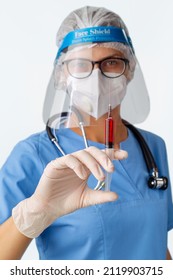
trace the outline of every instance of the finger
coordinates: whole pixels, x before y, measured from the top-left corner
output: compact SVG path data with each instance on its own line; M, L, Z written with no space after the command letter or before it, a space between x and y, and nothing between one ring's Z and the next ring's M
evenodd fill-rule
M114 159L121 160L126 159L128 156L128 152L124 150L116 150L115 148L114 153Z
M123 150L116 149L110 148L111 149L107 149L103 150L109 158L111 161L116 159L117 160L122 160L127 158L128 156L128 155L127 151Z
M111 172L113 172L114 168L114 166L109 156L109 155L106 154L103 150L99 150L99 149L93 146L90 147L85 150L90 154L90 155L96 159L100 166L101 165L106 171Z
M64 156L60 158L58 158L50 162L50 168L52 168L56 170L64 170L64 171L63 175L65 176L67 171L65 170L69 168L73 170L79 178L84 179L86 179L88 176L89 175L86 169L83 165L81 161L71 154ZM56 171L55 175L55 177L57 173Z
M92 205L108 202L112 202L118 199L118 195L114 192L110 192L98 191L92 190L88 188L87 189L82 201L82 207L86 207Z
M86 170L86 168L97 178L95 179L101 180L101 181L105 179L105 175L102 169L101 170L100 162L98 162L98 158L94 153L90 153L87 148L86 150L82 150L73 154L76 158L82 162L83 166ZM97 149L99 152L101 151Z
M101 165L106 171L111 172L114 170L114 166L112 163L111 159L117 159L121 160L122 159L127 158L127 152L122 150L114 150L113 149L114 153L113 157L108 154L107 156L103 149L102 151L95 147L90 147L88 148L62 157L52 161L51 162L46 169L46 171L50 171L50 168L52 168L60 170L68 168L73 169L76 174L79 178L83 179L83 180L87 178L89 174L88 170L88 168L92 174L100 181L104 180L105 176L100 166ZM48 177L49 176L48 172L46 172ZM51 172L51 178L53 174ZM54 174L54 175L56 178L56 174Z

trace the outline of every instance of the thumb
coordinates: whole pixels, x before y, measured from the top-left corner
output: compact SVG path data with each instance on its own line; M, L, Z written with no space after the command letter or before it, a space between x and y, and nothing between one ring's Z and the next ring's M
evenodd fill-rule
M93 205L98 204L109 202L110 202L114 201L118 199L118 195L114 192L110 192L110 191L107 192L99 190L92 190L88 188L86 191L85 195L84 195L81 207L85 207Z

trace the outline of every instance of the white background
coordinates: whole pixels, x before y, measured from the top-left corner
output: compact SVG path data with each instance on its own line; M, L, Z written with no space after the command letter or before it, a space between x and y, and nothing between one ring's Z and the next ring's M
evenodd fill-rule
M148 118L140 127L156 133L163 137L167 145L170 171L171 178L173 183L173 147L172 142L173 138L172 133L173 109L172 105L173 101L173 72L173 33L172 29L173 23L173 5L171 0L110 0L75 0L71 1L65 0L0 0L0 126L1 130L0 151L0 166L2 165L13 147L17 142L33 133L44 129L44 125L42 119L42 108L46 89L52 69L53 62L56 55L57 49L55 43L55 36L59 26L63 19L73 10L85 5L102 6L113 10L120 15L127 25L148 87L151 103L151 111ZM25 259L37 259L38 257L33 241L23 257ZM173 232L169 233L169 246L173 256Z

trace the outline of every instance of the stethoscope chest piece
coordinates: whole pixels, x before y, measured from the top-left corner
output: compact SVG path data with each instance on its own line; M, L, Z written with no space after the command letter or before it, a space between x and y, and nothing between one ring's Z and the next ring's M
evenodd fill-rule
M148 183L148 187L152 189L155 189L166 190L168 186L168 179L165 177L158 177L158 172L154 171L150 177L149 176Z

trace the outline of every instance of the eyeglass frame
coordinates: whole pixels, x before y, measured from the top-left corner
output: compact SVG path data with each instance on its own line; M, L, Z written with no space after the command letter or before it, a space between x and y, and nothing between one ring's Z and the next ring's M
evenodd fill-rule
M129 67L129 60L125 58L120 57L116 57L110 56L98 61L94 61L84 58L75 58L66 60L62 62L62 65L66 64L65 65L67 66L67 70L71 77L72 76L73 78L80 79L84 79L89 77L92 73L94 69L96 63L97 64L99 65L99 68L102 74L106 77L112 79L117 78L121 76L125 73L127 66L128 65ZM68 67L68 63L71 61L76 60L78 59L91 62L92 66L92 67L91 71L89 75L85 77L76 77L71 74ZM111 59L117 59L123 61L125 64L124 71L119 75L115 77L110 77L106 75L105 74L102 70L101 68L101 64L105 61L109 59L113 58Z

